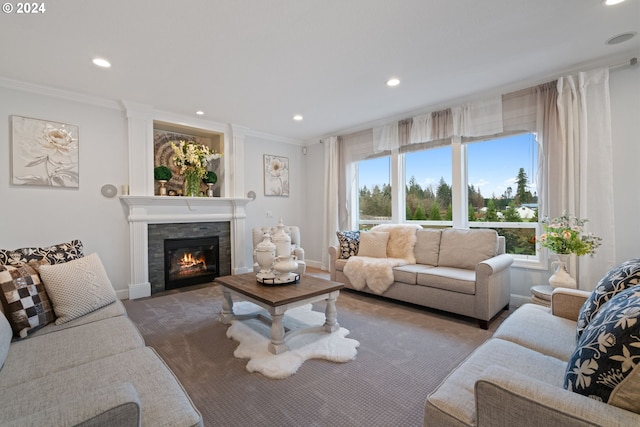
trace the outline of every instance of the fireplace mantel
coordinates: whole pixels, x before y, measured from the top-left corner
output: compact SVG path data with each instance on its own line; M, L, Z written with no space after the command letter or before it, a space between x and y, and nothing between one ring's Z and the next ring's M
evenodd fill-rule
M233 274L238 274L250 271L249 267L245 266L244 251L246 241L245 234L246 205L253 199L245 198L195 197L161 196L120 196L121 202L128 207L127 219L130 225L130 271L129 298L134 299L151 295L151 286L149 282L148 261L148 223L216 222L229 221L231 230L231 261Z

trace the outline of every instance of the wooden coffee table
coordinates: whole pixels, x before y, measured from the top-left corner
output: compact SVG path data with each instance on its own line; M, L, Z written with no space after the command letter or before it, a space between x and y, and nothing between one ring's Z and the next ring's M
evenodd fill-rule
M229 324L234 319L240 319L257 316L255 315L235 315L233 311L233 303L232 294L254 303L268 311L271 317L271 325L269 351L274 354L279 354L289 350L286 341L301 333L325 331L329 333L337 331L340 327L337 320L336 300L344 284L305 275L301 276L299 283L283 285L264 285L257 282L255 273L247 273L243 274L219 277L214 280L220 285L224 297L220 319L222 323ZM282 320L284 313L289 309L322 300L326 300L325 323L321 326L316 326L286 332Z

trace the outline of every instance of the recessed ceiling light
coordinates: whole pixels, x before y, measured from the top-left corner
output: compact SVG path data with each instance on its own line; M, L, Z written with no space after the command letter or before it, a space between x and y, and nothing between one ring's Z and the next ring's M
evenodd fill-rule
M634 37L637 33L635 32L628 32L613 37L609 39L605 42L609 45L613 45L617 44L622 43L629 40Z
M301 121L303 120L303 116L298 114L293 116L293 120L297 121Z
M196 114L201 116L204 115L204 111L199 110L195 112L197 113Z
M388 86L393 87L399 85L400 81L399 79L395 78L390 78L386 83Z
M608 6L616 5L617 4L621 3L626 0L604 0L604 4Z
M111 63L105 59L101 58L94 58L92 62L93 62L94 65L104 68L108 68L111 67Z

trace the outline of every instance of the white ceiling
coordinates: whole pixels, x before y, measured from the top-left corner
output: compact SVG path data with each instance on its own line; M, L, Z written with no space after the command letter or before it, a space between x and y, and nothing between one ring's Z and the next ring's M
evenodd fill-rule
M165 0L45 0L46 13L34 15L0 14L0 77L106 98L147 104L159 110L188 115L203 109L206 119L249 127L253 130L298 140L308 140L356 129L391 117L402 117L508 88L512 90L554 78L585 65L602 64L640 52L640 36L611 47L604 42L611 37L629 31L640 32L640 0L629 0L614 7L605 7L600 0ZM90 61L95 55L109 59L113 66L108 70L96 68ZM402 83L393 89L386 86L385 81L395 75ZM293 122L293 114L304 114L303 122Z

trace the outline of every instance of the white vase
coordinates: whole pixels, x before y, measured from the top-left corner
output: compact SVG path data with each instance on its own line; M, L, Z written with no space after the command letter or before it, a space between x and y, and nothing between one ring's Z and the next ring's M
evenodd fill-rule
M556 258L556 261L552 262L551 266L554 272L549 279L549 283L552 288L556 288L560 287L567 288L577 288L577 284L575 279L571 276L567 269L567 267L570 255L568 254L554 254Z

